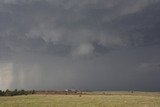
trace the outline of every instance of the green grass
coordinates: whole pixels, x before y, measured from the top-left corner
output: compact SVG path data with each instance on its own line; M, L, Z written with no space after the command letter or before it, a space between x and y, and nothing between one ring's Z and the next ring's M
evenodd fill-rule
M79 95L33 95L23 96L5 97L0 97L0 107L160 107L160 94L158 93L140 93L128 94L124 92L118 93L114 92L107 95L100 95L96 94L90 95L82 95L80 98Z

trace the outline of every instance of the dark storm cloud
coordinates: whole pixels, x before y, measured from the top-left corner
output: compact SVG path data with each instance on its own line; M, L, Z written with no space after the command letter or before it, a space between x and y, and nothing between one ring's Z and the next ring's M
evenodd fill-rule
M160 0L135 0L133 1L125 0L60 0L0 0L0 61L2 66L0 70L0 80L3 89L9 86L12 88L25 88L48 89L60 89L77 87L83 89L131 89L136 88L134 89L158 90L160 87L157 86L158 82L159 68L160 59L159 55L160 37ZM8 75L8 81L5 81L7 85L2 84L6 75ZM151 85L154 81L156 85ZM141 82L145 85L140 86ZM147 85L148 80L150 84Z

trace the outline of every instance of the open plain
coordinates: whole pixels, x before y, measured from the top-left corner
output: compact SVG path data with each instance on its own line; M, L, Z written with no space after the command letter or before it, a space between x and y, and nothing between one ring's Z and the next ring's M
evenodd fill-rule
M57 95L59 94L53 95L38 94L32 95L13 96L11 97L0 97L0 107L160 107L160 93L156 92L136 92L132 93L126 92L88 92L90 93L85 93L81 95L77 94L73 95Z

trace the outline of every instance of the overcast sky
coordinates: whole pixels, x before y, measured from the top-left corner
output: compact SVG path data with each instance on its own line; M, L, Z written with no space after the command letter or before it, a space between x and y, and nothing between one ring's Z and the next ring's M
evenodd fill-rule
M160 0L0 0L0 89L31 89L60 90L74 88L84 90L129 90L160 91L160 13Z

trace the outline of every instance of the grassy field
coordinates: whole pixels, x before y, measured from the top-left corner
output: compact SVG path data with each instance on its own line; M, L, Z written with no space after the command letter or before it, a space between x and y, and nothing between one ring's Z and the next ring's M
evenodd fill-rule
M136 93L130 94L126 92L114 92L110 93L106 93L101 95L100 94L96 94L82 95L81 97L78 95L31 95L23 96L5 97L0 97L0 107L160 107L160 93Z

